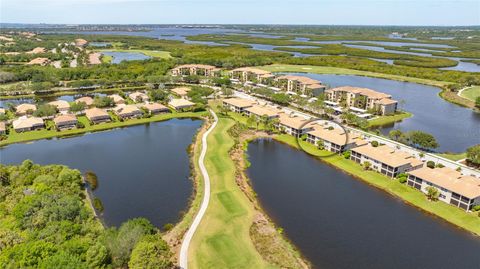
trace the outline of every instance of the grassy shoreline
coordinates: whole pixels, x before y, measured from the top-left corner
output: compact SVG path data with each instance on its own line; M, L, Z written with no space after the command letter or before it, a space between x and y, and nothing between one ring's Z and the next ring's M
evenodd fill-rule
M44 129L20 133L11 130L6 140L0 141L0 147L15 143L18 143L31 141L59 137L73 136L86 133L101 131L112 129L144 124L152 122L164 121L175 118L200 118L206 115L209 112L203 111L201 112L176 112L164 114L160 114L147 118L133 119L121 122L120 121L100 124L96 125L90 125L87 119L83 116L79 116L79 121L85 125L85 128L81 129L77 129L67 130L59 132L55 130L48 130Z
M413 116L413 114L408 112L399 112L395 114L387 116L382 116L368 121L369 125L369 127L379 127L401 121L404 119L409 118Z

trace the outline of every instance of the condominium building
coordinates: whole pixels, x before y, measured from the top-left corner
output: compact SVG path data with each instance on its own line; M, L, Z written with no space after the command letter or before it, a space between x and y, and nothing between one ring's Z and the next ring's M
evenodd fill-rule
M302 76L285 75L275 78L276 86L281 89L288 92L292 92L300 95L315 96L319 95L319 94L324 92L325 87L320 81L306 77Z
M465 210L471 210L473 206L480 204L480 179L472 176L466 176L457 171L447 167L430 169L432 168L424 167L409 172L407 184L425 193L428 193L428 188L431 187L438 189L439 193L439 200L461 208Z
M386 145L382 145L375 147L370 144L368 144L351 149L351 160L352 160L363 165L366 161L371 164L370 168L392 178L397 176L398 174L407 172L419 168L423 166L423 162L415 158L407 153L390 147Z
M264 117L268 119L278 118L282 112L281 110L271 107L264 105L263 106L259 105L254 105L252 106L244 109L245 115L251 117L249 116L254 116L258 118L260 118Z
M230 72L230 77L233 79L238 80L242 82L270 84L270 81L272 81L274 77L274 76L271 72L260 69L248 67L244 67L242 68L238 68L231 71Z
M44 120L38 117L32 117L22 116L12 122L13 128L16 132L21 132L30 131L32 130L44 128Z
M307 132L307 141L315 145L319 145L319 143L323 143L323 149L333 152L338 153L348 150L355 147L361 147L369 143L365 140L364 140L358 135L350 133L346 133L344 129L338 126L333 126L329 124L312 124L312 130Z
M22 115L30 114L36 111L36 107L34 104L30 104L24 103L25 104L20 104L15 107L15 114L19 116L24 116Z
M288 134L296 137L300 137L301 136L312 129L312 125L308 124L308 120L302 117L298 116L294 116L283 113L280 113L279 116L278 126L277 127L282 131Z
M222 103L224 107L226 107L230 110L237 113L243 113L245 109L251 107L256 104L256 102L248 99L238 98L231 98L227 99L223 99Z
M130 105L120 104L114 108L114 111L116 115L123 119L138 118L142 116L143 114L141 110L136 106L134 105Z
M63 100L56 100L58 101L53 101L48 103L48 104L56 107L59 112L68 112L69 108L70 110L70 105L67 101Z
M99 108L91 108L86 110L85 111L85 116L92 122L96 124L98 123L107 122L111 121L110 115L104 110Z
M221 70L215 66L199 64L188 64L184 65L181 65L174 68L171 70L173 76L183 76L194 75L211 77L214 76L218 76L221 74Z
M75 115L69 114L65 114L63 115L59 115L54 118L53 121L58 130L70 129L76 127L78 121Z
M393 100L390 95L365 88L362 88L347 86L325 90L325 99L330 102L335 103L339 105L344 105L348 107L353 108L364 110L373 110L377 113L381 115L387 115L395 113L397 109L397 101Z

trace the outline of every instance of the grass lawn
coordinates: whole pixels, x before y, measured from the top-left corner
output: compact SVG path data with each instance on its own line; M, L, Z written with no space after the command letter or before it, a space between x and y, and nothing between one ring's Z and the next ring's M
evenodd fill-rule
M476 98L479 97L480 97L480 86L475 86L471 87L462 91L460 95L463 97L468 99L474 102L475 102Z
M396 196L401 198L405 201L422 209L427 212L440 217L475 234L480 235L480 217L477 216L477 213L468 213L460 209L439 201L435 202L428 201L423 193L404 184L399 183L397 180L392 180L379 173L371 171L366 171L358 164L339 155L323 158L322 160L374 186L384 190ZM298 148L295 137L281 134L276 137L277 140ZM302 148L315 155L321 155L322 151L318 150L315 146L306 142L301 142Z
M162 51L150 50L130 49L107 49L103 50L99 50L101 51L105 51L124 52L134 52L141 53L154 58L168 59L172 57L168 51Z
M205 110L204 112L183 112L179 113L175 112L155 115L150 118L144 118L127 120L123 122L118 121L116 122L104 123L96 125L91 125L86 117L82 116L78 117L78 120L84 124L86 128L80 129L76 129L61 131L41 129L40 130L18 133L11 129L9 134L6 140L0 141L0 146L2 146L14 143L24 142L55 137L70 136L84 133L104 130L148 123L149 122L161 121L176 118L188 118L192 117L197 118L208 114Z
M448 82L424 79L394 75L386 74L364 71L342 68L331 67L321 66L299 65L273 64L272 65L258 67L267 71L276 72L303 72L323 74L331 74L354 75L365 76L388 79L402 81L424 84L436 86L441 87L452 83Z
M111 63L113 59L113 56L107 55L102 54L101 58L101 62L104 63Z
M411 117L414 114L412 114L408 112L399 112L395 114L387 116L381 116L379 117L368 121L369 125L369 127L383 126L389 124L403 120L403 119Z
M250 238L249 231L252 222L254 209L252 204L235 183L235 166L229 155L229 150L234 144L234 140L226 131L236 123L233 119L221 117L219 114L219 121L216 127L210 134L207 141L208 147L205 162L211 181L211 199L207 210L192 240L189 253L189 268L270 268L257 251Z
M436 154L447 159L453 160L454 161L458 161L466 158L466 152L462 153L446 153Z

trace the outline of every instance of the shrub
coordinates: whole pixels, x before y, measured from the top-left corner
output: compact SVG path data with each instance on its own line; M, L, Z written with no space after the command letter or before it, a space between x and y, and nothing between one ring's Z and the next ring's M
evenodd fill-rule
M78 121L76 125L76 126L78 129L82 129L86 127L85 126L82 122Z
M473 205L472 211L480 211L480 205L475 205L474 207Z
M427 163L427 167L431 168L431 169L435 168L435 163L432 161L428 161Z
M349 150L344 152L343 151L343 155L345 159L349 159L351 155L351 151Z
M85 179L88 183L93 191L94 190L98 187L98 179L97 175L93 172L91 171L87 171L85 174Z
M398 181L403 184L404 183L407 181L407 174L403 173L401 173L396 177L400 180Z
M436 168L442 168L445 166L443 164L439 163L437 163L436 166Z
M104 209L103 204L99 198L95 197L93 201L93 205L95 209L99 212L103 212Z
M371 145L374 147L378 147L379 143L380 142L373 140L375 141L371 141Z
M174 228L174 225L172 223L168 223L164 225L163 228L164 231L169 231Z

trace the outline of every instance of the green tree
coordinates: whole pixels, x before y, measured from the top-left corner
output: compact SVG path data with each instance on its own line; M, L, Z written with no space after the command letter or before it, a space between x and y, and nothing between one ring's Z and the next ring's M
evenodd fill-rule
M434 136L425 132L419 131L410 131L407 136L409 142L412 146L424 149L434 149L438 147L439 145L436 140Z
M132 251L130 260L128 263L129 268L134 269L162 269L173 268L173 264L170 260L171 256L171 253L167 244L164 240L163 241L158 233L154 235L146 235L137 243L135 247Z
M318 140L316 144L317 144L317 148L321 150L324 150L325 146L323 141L322 140Z
M400 141L401 137L403 136L403 132L400 130L396 129L389 131L389 138L396 141Z
M39 117L46 117L55 115L57 113L57 109L55 106L47 104L42 104L38 106L36 111L33 114L34 116Z
M480 96L478 96L477 98L476 96L475 102L475 106L478 108L480 108Z
M102 268L107 264L108 260L109 257L107 248L102 244L98 242L96 244L91 246L86 253L86 263L88 264L89 268Z
M364 169L366 170L370 170L371 166L371 163L369 161L365 161L363 164Z
M111 107L115 106L115 104L113 98L107 96L99 97L101 96L96 96L94 99L94 106L98 107L99 108Z
M86 104L83 102L72 102L70 105L69 111L73 113L79 112L84 110L86 108Z
M250 127L257 122L256 119L256 117L252 115L248 117L246 123L248 127ZM257 130L258 128L258 123L257 125Z
M165 90L157 89L155 90L150 90L149 93L150 99L153 101L158 101L162 102L166 101L169 95Z
M430 186L426 188L427 192L427 194L426 195L429 200L433 201L437 201L439 196L439 190L437 188Z
M468 148L466 152L467 154L467 160L472 163L478 165L480 164L480 144L473 146Z
M60 268L79 269L88 269L89 267L81 261L80 257L71 254L63 251L61 251L52 256L47 257L44 259L39 263L37 268L42 269Z

